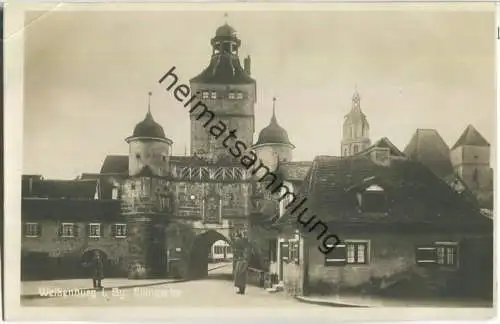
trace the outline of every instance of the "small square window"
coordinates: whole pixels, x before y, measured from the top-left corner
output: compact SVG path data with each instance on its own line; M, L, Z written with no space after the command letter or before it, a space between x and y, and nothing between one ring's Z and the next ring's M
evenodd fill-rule
M90 223L89 226L89 237L95 237L93 238L101 237L101 225L98 223Z
M114 224L113 227L113 234L115 238L125 238L127 235L127 225L125 224Z
M235 93L234 92L230 92L228 95L228 99L233 100L235 99Z
M339 244L334 247L325 257L325 266L344 266L347 264L368 264L368 259L369 245L367 241L347 241L343 244Z
M445 267L457 268L458 264L458 244L455 242L437 242L433 244L428 246L421 246L417 247L416 254L416 263L422 266L437 265Z
M136 153L135 156L137 159L140 159L140 153Z
M214 91L212 91L211 94L211 99L217 99L217 93Z
M243 93L242 92L238 92L236 98L236 99L240 99L239 100L243 99Z
M72 223L62 223L62 237L74 237L75 235L75 225Z
M202 99L208 99L209 97L209 92L207 91L203 91L202 94Z
M39 237L41 233L41 229L40 224L36 223L25 223L25 237Z

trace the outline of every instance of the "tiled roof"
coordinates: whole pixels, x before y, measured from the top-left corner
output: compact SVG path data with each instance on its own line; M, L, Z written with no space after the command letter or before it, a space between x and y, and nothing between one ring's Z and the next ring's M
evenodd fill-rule
M255 80L253 79L245 72L240 63L239 56L227 53L223 53L213 56L208 67L207 67L197 76L189 80L192 82L212 84L254 84Z
M453 173L453 169L449 155L449 148L437 131L433 129L417 129L416 133L415 133L404 151L408 158L413 161L417 161L425 165L439 177L445 177Z
M33 181L31 184L31 194L30 191L30 184L28 180L22 180L22 196L25 197L31 196L33 197L54 198L77 199L94 199L98 181L96 180L51 180Z
M128 160L129 159L127 155L108 155L105 159L103 164L101 168L101 174L119 174L128 175ZM215 165L212 163L196 156L170 156L170 162L175 165L190 166L202 166ZM221 166L233 166L238 167L243 166L238 162L226 160L221 160L214 164L216 165Z
M120 200L86 200L64 199L23 199L21 207L23 220L37 220L35 219L45 220L49 219L59 221L72 221L87 220L91 219L96 220L124 219L121 215Z
M446 222L476 221L478 214L478 209L451 189L446 183L438 178L427 168L419 163L406 160L394 160L389 167L378 165L368 158L342 158L326 156L319 156L314 160L313 165L307 175L299 192L300 196L307 198L310 215L314 214L324 222L334 221L344 223L410 223L433 223ZM363 187L367 183L375 183L382 187L389 198L389 207L387 215L366 215L358 212L356 197L352 189ZM292 215L288 213L280 219L279 224L288 223L296 220L297 215Z
M284 162L280 163L280 167L279 168L283 178L289 181L303 181L313 163L312 161L293 161L291 162Z
M452 150L460 146L466 145L477 146L490 146L489 142L471 125L470 126L469 124L460 137L452 148Z
M102 165L100 172L102 174L128 174L128 171L129 159L128 155L107 155Z
M401 157L405 157L406 155L397 148L387 137L383 137L367 148L356 154L354 155L356 156L360 156L374 148L388 148L390 151L390 155L395 156Z

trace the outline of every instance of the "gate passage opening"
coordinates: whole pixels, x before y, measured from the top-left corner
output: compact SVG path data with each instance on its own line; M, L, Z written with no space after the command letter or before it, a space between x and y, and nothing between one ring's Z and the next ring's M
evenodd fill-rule
M194 240L190 253L189 268L190 272L189 277L193 279L198 279L207 278L210 274L210 278L232 279L232 250L231 241L219 232L212 230L210 230L202 234L197 235ZM214 270L209 271L209 268Z

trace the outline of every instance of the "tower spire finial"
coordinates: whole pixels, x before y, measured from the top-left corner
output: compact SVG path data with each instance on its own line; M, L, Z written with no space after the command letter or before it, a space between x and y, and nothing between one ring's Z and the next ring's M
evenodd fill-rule
M276 116L275 109L276 101L276 97L273 97L273 109L272 120L270 121L275 122L276 122Z
M148 92L148 113L151 113L151 100L152 92L150 92L152 91Z
M227 24L228 13L226 11L224 14L224 23Z
M357 86L357 83L355 83L355 90L352 99L353 105L353 109L359 109L360 107L360 98Z

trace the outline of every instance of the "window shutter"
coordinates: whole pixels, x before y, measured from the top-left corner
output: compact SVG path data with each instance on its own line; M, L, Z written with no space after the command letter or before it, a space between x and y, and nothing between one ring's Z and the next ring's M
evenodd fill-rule
M275 262L277 261L277 240L273 239L269 241L269 247L270 261Z
M40 238L42 235L42 226L43 225L39 224L37 226L37 234Z
M281 245L281 259L284 261L288 261L289 259L289 243L287 242L282 242Z
M332 251L325 256L325 266L344 266L346 263L346 244L339 244L335 246L335 247Z
M111 226L111 233L113 237L116 237L117 233L117 226L118 225L114 224L109 225Z
M100 237L104 237L106 226L104 223L99 223L99 235Z
M299 251L300 243L301 242L297 241L295 242L294 243L295 256L294 261L295 263L299 263Z
M437 249L436 247L428 246L417 246L415 251L416 259L417 264L424 265L430 265L437 264Z
M85 229L85 231L86 237L90 237L90 232L91 234L90 229L90 224L86 224Z
M79 235L79 228L78 224L73 224L73 233L74 237L78 237Z
M62 235L62 223L58 223L57 229L57 233L60 238Z

